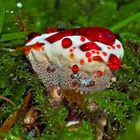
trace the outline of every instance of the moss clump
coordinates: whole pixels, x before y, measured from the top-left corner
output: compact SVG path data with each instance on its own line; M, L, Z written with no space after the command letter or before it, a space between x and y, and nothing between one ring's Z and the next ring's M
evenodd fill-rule
M104 139L114 139L122 140L120 139L130 140L131 138L136 139L140 139L139 121L140 109L140 46L139 31L140 27L139 8L140 10L139 0L126 0L122 1L118 0L105 0L101 1L95 0L74 0L70 1L54 0L40 0L40 2L33 0L28 1L20 0L20 3L16 0L5 1L1 0L0 3L0 91L1 95L9 99L15 103L17 107L14 107L6 101L0 99L0 125L1 127L6 119L17 110L20 112L27 93L31 90L32 96L24 111L23 115L19 115L16 120L16 122L10 129L8 133L0 130L0 137L6 137L9 139L36 139L45 140L46 138L53 139L57 139L61 137L61 139L96 139L97 133L95 129L98 124L99 119L103 112L106 111L106 124L103 130L102 129ZM65 102L57 108L52 108L49 102L50 98L46 93L46 90L34 73L29 63L23 53L19 52L9 52L10 50L24 45L25 43L26 34L33 31L43 33L49 27L54 26L60 28L66 28L66 29L84 26L96 26L94 25L107 27L119 35L123 44L125 51L123 62L128 67L118 70L117 82L112 85L110 89L85 96L76 101L68 97L69 95L66 96L67 102ZM35 111L39 114L37 117L38 119L33 123L30 131L25 131L24 120L29 110L32 106L37 108ZM72 109L77 110L79 116L84 116L78 125L76 125L69 127L65 127L66 123L65 120L67 116ZM89 109L88 104L89 99L93 100L99 108L97 112ZM30 114L32 119L36 118Z

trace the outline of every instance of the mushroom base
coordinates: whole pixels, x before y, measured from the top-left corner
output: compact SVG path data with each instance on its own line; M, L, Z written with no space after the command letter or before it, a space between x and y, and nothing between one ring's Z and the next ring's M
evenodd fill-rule
M98 75L98 73L88 73L84 71L79 70L78 73L74 74L70 68L66 66L61 66L57 64L51 63L47 61L43 62L39 62L35 60L30 60L30 62L34 70L46 88L48 89L51 87L58 86L63 89L67 89L69 90L73 89L74 90L79 91L85 94L89 93L93 93L97 91L100 91L108 87L109 87L110 82L111 80L112 74L110 70L104 71L102 75Z

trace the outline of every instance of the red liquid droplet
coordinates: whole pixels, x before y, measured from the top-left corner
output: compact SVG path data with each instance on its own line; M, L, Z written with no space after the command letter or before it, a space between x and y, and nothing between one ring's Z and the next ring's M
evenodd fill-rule
M100 54L100 52L98 51L96 51L96 54Z
M45 40L51 43L53 43L57 41L62 39L64 37L68 36L72 36L73 34L73 32L69 30L65 30L67 31L62 31L55 34L46 38Z
M102 52L104 56L107 56L107 53L106 52Z
M80 62L81 65L85 64L84 63L84 59L81 59Z
M88 58L88 61L89 63L93 61L92 60L91 58Z
M85 55L87 58L91 56L91 53L90 52L86 52Z
M85 37L83 36L81 36L80 39L83 43L85 41Z
M62 46L63 48L67 48L71 47L72 43L71 39L67 38L64 38L62 41Z
M111 54L108 61L110 64L108 64L108 67L111 69L115 69L113 70L120 68L121 67L121 63L119 58L113 54Z
M49 42L52 43L57 41L63 38L64 37L68 36L68 35L72 36L76 35L83 36L93 42L97 41L103 43L107 45L113 45L114 41L115 43L115 38L116 38L114 34L114 33L107 29L102 27L85 27L81 28L77 28L64 31L62 31L51 36L45 39Z
M102 71L97 71L97 74L100 76L102 76L103 72L102 74Z
M79 69L79 68L76 64L72 66L72 70L75 75L78 71Z
M113 45L110 47L113 49L115 49L115 46Z
M103 59L99 56L93 56L93 60L96 61L103 62Z
M120 50L121 46L120 44L119 44L117 44L117 48L119 48Z
M101 48L96 44L92 42L87 42L89 43L86 43L80 46L80 49L83 51L87 51L95 49L96 50L101 50Z
M109 30L105 28L99 27L91 27L87 28L87 30L85 36L87 38L90 40L95 42L96 41L100 42L107 45L113 45L115 41L115 37L116 38L114 34L114 33Z
M73 49L68 50L71 52L73 52Z

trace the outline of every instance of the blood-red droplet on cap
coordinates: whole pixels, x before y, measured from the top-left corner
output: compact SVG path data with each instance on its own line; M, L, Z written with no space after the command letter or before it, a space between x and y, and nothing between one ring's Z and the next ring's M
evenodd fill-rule
M67 38L64 38L62 41L62 46L63 48L67 48L71 47L72 43L71 39Z
M88 58L88 61L89 63L93 61L92 60L91 58Z
M121 67L121 61L120 60L116 55L112 54L111 54L108 61L109 62L108 67L109 65L110 69L117 69Z
M100 42L107 45L113 45L115 41L116 37L115 37L114 33L106 28L100 27L88 27L85 32L83 32L85 37L90 40L94 42L96 42L94 41Z
M84 59L81 59L80 62L81 66L82 65L85 63Z
M83 51L85 51L94 50L92 49L97 50L101 50L101 48L96 44L92 42L87 42L89 43L86 43L80 46L80 49Z
M99 32L97 36L99 41L101 41L101 43L104 38L103 33L101 32Z
M110 47L113 49L115 49L115 46L113 45Z
M85 55L87 58L91 56L91 53L90 52L86 52Z
M121 48L121 45L119 44L117 44L117 48Z
M93 56L93 60L96 61L103 62L103 59L99 56Z
M83 36L81 36L80 39L83 43L85 41L85 37Z
M97 71L97 74L100 76L102 76L103 72L102 74L102 71Z
M73 49L68 50L71 52L73 52Z
M110 45L112 45L115 41L115 37L114 33L107 29L104 28L100 29L102 28L98 29L97 34L97 41L98 41L105 44Z
M102 52L103 55L106 56L107 56L107 53L106 52Z
M72 66L72 70L74 74L78 72L79 68L76 64Z
M100 54L100 52L98 51L96 51L96 54Z

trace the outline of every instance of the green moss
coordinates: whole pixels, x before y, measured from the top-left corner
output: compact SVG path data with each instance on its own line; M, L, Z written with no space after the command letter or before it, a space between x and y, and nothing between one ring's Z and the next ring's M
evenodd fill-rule
M110 89L85 96L85 102L91 98L103 109L107 110L107 125L108 127L105 133L107 138L112 135L111 130L115 129L112 139L128 139L132 138L139 139L139 118L135 117L140 115L140 48L139 50L140 42L140 31L139 33L140 26L139 9L140 7L139 0L126 0L122 1L118 0L101 0L103 1L95 0L74 0L70 1L58 0L39 0L29 0L31 1L20 0L22 7L17 7L18 0L8 0L10 1L1 0L0 3L0 95L7 97L15 103L19 110L23 103L25 95L28 90L32 91L33 100L31 104L35 104L38 108L40 112L40 121L44 123L46 126L41 135L34 139L44 140L47 139L74 139L78 140L83 139L89 140L94 139L96 134L95 129L88 119L80 123L80 126L63 127L66 125L65 119L68 113L68 111L65 106L61 106L57 109L52 109L49 103L49 98L46 94L46 90L34 73L29 63L23 53L3 51L5 50L24 46L25 42L26 34L33 31L44 32L48 27L55 26L59 28L73 28L83 26L101 26L108 27L117 33L119 33L125 49L125 54L123 62L129 68L123 68L118 71L117 82L112 85ZM0 136L8 137L8 139L15 139L19 140L21 138L28 139L32 139L27 133L23 131L21 122L18 120L8 133L0 132ZM0 99L0 125L2 125L5 119L17 109L7 102ZM96 112L90 112L88 117L96 116ZM84 110L77 108L82 112L89 112L89 110Z

